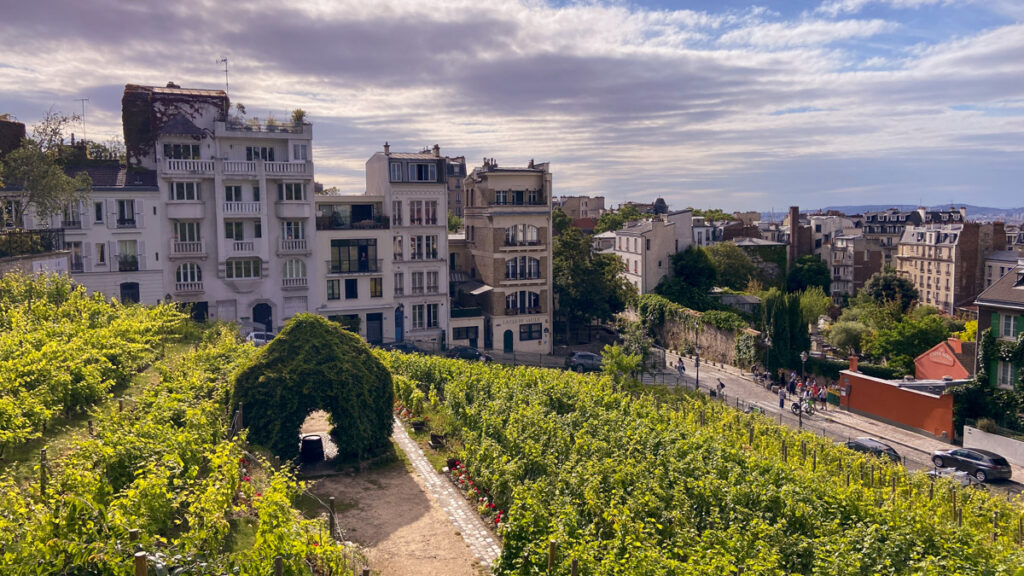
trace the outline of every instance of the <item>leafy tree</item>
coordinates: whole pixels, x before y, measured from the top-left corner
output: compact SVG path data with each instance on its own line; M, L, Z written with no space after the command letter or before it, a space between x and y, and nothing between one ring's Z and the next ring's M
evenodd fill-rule
M641 360L641 366L646 367L650 358L651 350L654 344L653 338L648 334L649 328L639 321L627 321L624 326L620 327L619 333L622 335L622 348L626 354L638 356Z
M458 232L463 226L463 220L452 212L449 210L447 217L447 223L448 231L452 233Z
M614 212L605 212L599 218L594 230L595 233L618 230L624 227L627 222L643 219L644 216L633 205L626 205Z
M742 290L747 287L751 280L756 274L756 268L752 260L741 248L730 242L720 242L705 249L716 270L718 285L736 290Z
M787 290L791 292L801 292L812 286L819 286L827 293L830 287L831 275L827 265L818 257L811 254L799 257L787 276Z
M294 316L277 337L264 347L253 362L241 369L235 379L231 406L243 403L246 425L250 431L249 439L288 460L298 455L298 432L304 420L313 410L322 409L329 413L334 438L341 458L367 457L382 453L390 446L394 392L390 374L359 337L318 315L306 313Z
M553 231L555 236L559 235L572 225L572 220L561 208L557 208L552 211L552 223Z
M627 383L637 380L637 376L642 372L643 361L640 355L627 353L624 349L617 345L605 345L602 355L602 371L613 380L613 390L622 390Z
M852 321L840 321L833 324L826 335L826 341L832 346L848 354L860 354L862 349L862 342L871 332L869 328L860 322Z
M972 320L966 322L962 331L956 333L955 336L964 342L973 342L977 341L977 334L978 324L977 320Z
M800 296L800 305L802 321L806 324L812 324L817 322L818 318L826 313L831 303L831 298L824 292L820 286L814 286L804 291Z
M791 368L800 366L799 353L809 350L810 342L807 326L803 321L800 308L800 298L799 294L785 293L773 287L762 298L763 332L771 338L771 345L766 352L765 364L769 372L781 367Z
M709 298L708 293L714 286L717 272L706 251L700 247L690 246L685 250L672 255L672 274L663 278L655 288L655 292L676 303L692 309L702 311L716 308L717 304Z
M919 293L910 280L896 273L894 269L887 267L886 269L871 276L864 285L861 292L876 303L894 302L898 304L901 311L906 313L919 298Z
M864 344L864 351L876 358L886 360L889 366L905 374L913 373L913 359L937 344L948 338L955 326L938 314L924 314L917 316L906 316L899 323L878 329L871 337L867 338Z
M566 323L567 338L571 331L570 325L587 323L594 320L610 320L618 312L624 309L635 293L633 287L621 277L620 273L625 267L614 254L595 254L592 249L591 238L576 227L569 227L555 239L553 250L553 286L559 314Z
M706 222L727 221L734 220L734 217L730 214L720 209L715 208L709 209L700 209L692 208L692 215L696 217L704 217Z

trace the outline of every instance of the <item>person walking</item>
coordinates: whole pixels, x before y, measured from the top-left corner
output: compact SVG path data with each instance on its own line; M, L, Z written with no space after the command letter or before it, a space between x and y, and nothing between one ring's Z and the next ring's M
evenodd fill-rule
M717 385L717 392L719 397L722 397L725 386L725 385L719 377Z
M786 388L781 386L780 386L778 391L779 401L779 405L780 409L785 409L786 393Z
M821 409L827 411L827 391L824 386L820 388L819 387L818 396L821 405Z

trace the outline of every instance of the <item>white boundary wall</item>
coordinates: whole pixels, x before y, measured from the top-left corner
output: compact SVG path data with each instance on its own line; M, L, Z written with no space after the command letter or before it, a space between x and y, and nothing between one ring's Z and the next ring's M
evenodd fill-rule
M964 448L975 448L988 450L1000 454L1013 464L1024 467L1024 442L1019 441L995 434L988 433L972 427L964 425Z

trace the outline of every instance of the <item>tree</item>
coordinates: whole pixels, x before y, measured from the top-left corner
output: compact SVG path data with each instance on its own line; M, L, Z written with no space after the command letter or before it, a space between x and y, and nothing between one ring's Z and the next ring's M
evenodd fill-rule
M720 209L715 208L713 209L699 209L691 208L693 217L704 217L706 222L727 221L735 220L734 217Z
M730 242L720 242L705 249L716 270L717 282L719 286L726 287L736 290L742 290L747 287L751 280L756 274L756 268L752 260L741 248Z
M55 159L42 149L38 142L26 138L21 146L6 156L7 184L12 188L7 191L7 196L14 201L12 219L17 227L24 227L24 212L30 207L37 217L44 219L61 212L70 203L87 199L91 188L91 178L83 171L72 177L67 176Z
M766 353L765 367L771 372L780 367L791 368L800 366L800 353L809 349L810 341L807 326L802 320L800 308L800 298L798 294L785 293L773 287L762 298L763 332L771 338L771 344Z
M618 312L624 309L633 296L634 288L619 275L624 267L620 259L611 254L597 254L593 252L590 238L577 228L571 226L555 239L553 250L553 286L559 314L566 323L567 338L572 324L580 324L596 320L610 320Z
M459 231L463 226L463 220L451 211L449 211L447 217L447 224L448 230L451 234Z
M913 359L947 338L953 332L951 323L937 313L917 316L905 316L902 321L890 326L879 329L864 342L864 351L877 359L884 359L888 366L904 374L913 374Z
M602 355L602 372L611 378L613 385L613 390L622 390L626 383L636 380L636 375L640 374L642 367L642 360L640 356L626 353L619 345L605 345Z
M871 332L869 328L860 322L852 321L839 321L832 325L826 336L826 341L835 348L841 350L847 354L860 354L862 349L862 342Z
M919 297L919 293L910 280L898 274L890 266L886 269L871 276L864 285L862 292L864 294L876 303L894 302L898 304L901 311L905 312L910 309Z
M552 224L554 235L557 236L564 232L568 227L572 226L572 221L566 213L561 208L557 208L552 211Z
M685 250L672 255L671 261L672 267L671 274L662 279L656 287L655 292L673 302L685 307L700 311L717 308L717 304L711 300L707 293L714 287L717 272L706 251L699 247L692 245Z
M827 293L830 287L831 275L827 265L818 256L806 255L797 259L787 276L787 291L792 292L801 292L812 286L819 286Z
M607 231L613 231L623 228L627 222L629 222L643 219L644 215L639 212L635 206L631 205L624 205L614 212L609 211L602 214L599 218L594 230L595 233L601 233Z
M831 303L831 298L827 296L820 286L814 286L804 291L800 296L800 302L801 318L805 324L812 324L817 322L818 318L826 313Z

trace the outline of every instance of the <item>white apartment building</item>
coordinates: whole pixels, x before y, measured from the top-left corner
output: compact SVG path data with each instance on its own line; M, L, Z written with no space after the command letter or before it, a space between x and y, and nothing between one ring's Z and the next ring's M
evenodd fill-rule
M312 127L301 120L281 124L268 120L263 123L230 116L230 104L224 91L183 89L169 83L168 87L125 86L123 105L123 118L130 165L156 171L159 199L151 206L143 199L135 212L162 225L160 238L139 251L149 265L158 262L163 275L164 299L194 304L194 316L239 322L244 330L278 330L289 317L309 309L309 272L312 267L313 194Z
M615 232L615 239L612 251L626 266L622 276L642 294L653 292L660 280L671 272L671 256L693 244L694 220L691 209L668 213L660 217L628 223L625 227Z
M315 312L331 320L339 322L364 337L368 342L377 344L402 340L405 315L401 309L396 309L393 267L393 240L390 222L384 208L387 204L384 196L360 195L329 195L316 197L315 268L315 287L310 291L316 303Z
M389 144L385 144L384 151L376 153L366 161L366 195L382 199L384 212L389 221L392 246L391 270L395 308L393 323L395 341L409 340L428 350L440 350L447 346L449 313L448 288L449 281L448 266L447 215L448 209L447 162L436 145L431 150L418 153L391 153Z

